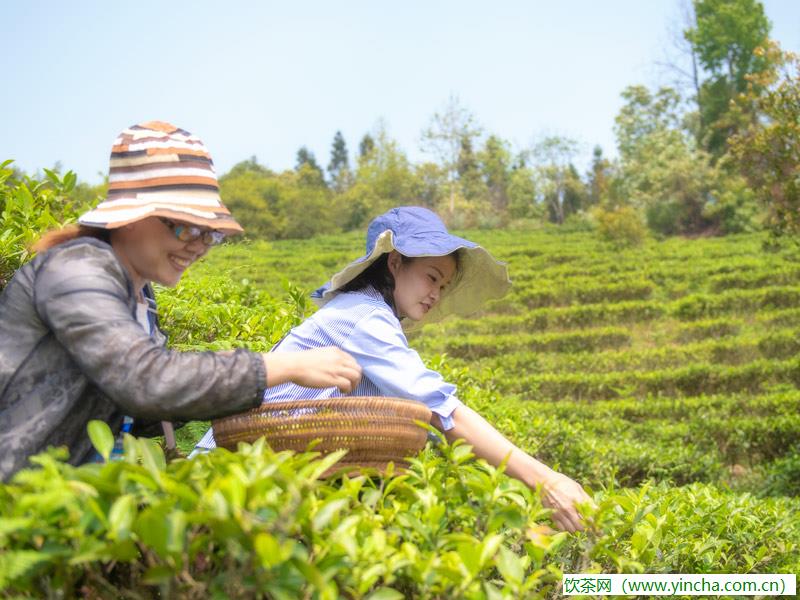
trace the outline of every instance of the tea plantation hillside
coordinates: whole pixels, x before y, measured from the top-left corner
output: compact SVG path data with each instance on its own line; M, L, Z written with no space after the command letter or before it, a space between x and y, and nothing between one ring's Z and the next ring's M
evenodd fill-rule
M471 319L451 319L429 327L409 341L427 360L461 383L467 400L490 417L521 446L592 486L637 485L648 479L676 483L707 482L760 493L769 490L790 494L800 492L800 390L800 255L794 252L764 253L761 236L739 236L691 241L675 239L625 251L610 248L588 233L551 232L467 232L508 264L514 286L510 295ZM199 306L216 286L205 278L223 274L244 289L263 290L279 299L286 296L285 281L309 291L363 251L361 234L301 241L231 245L214 251L192 271L184 285ZM299 308L309 313L314 307L308 302ZM226 324L223 338L233 337ZM206 328L201 322L185 329ZM177 298L189 295L179 288ZM176 322L166 314L164 323Z
M800 573L800 255L791 251L764 253L760 235L714 239L653 241L638 249L618 250L599 242L590 232L544 231L466 232L508 263L514 289L479 315L429 326L409 339L427 362L459 386L459 395L523 448L584 484L596 498L598 509L587 511L588 529L579 534L556 533L536 494L494 469L474 460L464 445L426 447L405 475L386 478L356 476L324 481L318 478L336 457L320 461L310 454L271 453L261 442L232 453L221 449L192 460L167 460L154 442L127 438L125 461L70 468L57 450L34 459L36 465L0 489L0 590L19 597L333 598L557 598L562 573L590 572L709 573ZM363 234L274 243L246 242L218 247L190 270L175 290L158 289L161 320L178 349L269 348L291 327L314 310L307 293L363 251ZM189 450L208 424L194 421L179 431L181 449ZM112 439L100 427L93 434L107 451Z

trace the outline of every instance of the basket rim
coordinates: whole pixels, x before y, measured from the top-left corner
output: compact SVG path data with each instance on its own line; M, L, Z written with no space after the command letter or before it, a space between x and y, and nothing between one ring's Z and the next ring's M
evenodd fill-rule
M361 447L368 447L376 443L374 435L385 439L379 445L393 447L392 453L403 447L405 451L418 451L427 437L424 427L419 427L419 422L429 422L432 412L426 404L412 399L375 396L346 396L339 397L264 403L247 411L211 421L217 444L229 448L239 442L250 442L263 436L271 446L277 443L278 447L304 445L316 439L321 440L323 446L334 437L348 437L353 438L340 447L354 449ZM300 429L293 431L292 424L296 424ZM305 415L295 413L310 409ZM396 454L391 455L397 459L402 458Z
M344 408L352 405L355 409L361 403L370 403L373 407L399 405L405 408L416 408L430 416L431 412L429 407L424 403L417 400L397 397L375 396L343 396L337 397L266 402L245 411L212 420L212 426L217 423L222 424L231 422L238 419L247 420L264 413L271 413L286 410L313 408L325 408L329 409ZM287 415L287 419L293 419L298 417L291 417Z

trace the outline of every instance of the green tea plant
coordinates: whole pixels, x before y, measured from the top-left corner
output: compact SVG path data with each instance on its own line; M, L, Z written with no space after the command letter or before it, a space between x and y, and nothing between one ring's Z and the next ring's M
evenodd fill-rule
M553 532L536 494L473 457L468 446L442 442L411 460L409 471L385 476L351 473L324 480L320 478L343 454L338 452L321 459L316 453L273 453L263 441L240 445L237 453L219 449L195 459L167 462L157 444L127 436L123 461L74 467L65 463L63 451L54 450L31 459L37 468L22 471L0 489L0 590L18 597L140 597L407 598L546 598L556 593L562 572L794 572L799 565L800 527L793 516L800 507L797 499L759 499L697 484L683 488L647 484L636 490L609 489L597 495L597 508L586 510L587 530L575 535ZM99 452L108 459L114 439L106 425L92 421L88 430ZM782 540L780 546L757 540Z
M311 303L306 294L294 285L285 282L285 298L277 301L246 279L237 282L227 277L217 275L183 279L174 289L169 290L159 287L157 293L161 323L169 337L171 346L181 350L223 350L239 347L246 347L255 351L266 352L285 335L288 330L301 322L312 310Z
M590 233L546 228L533 231L477 231L464 233L507 261L515 292L472 317L447 319L408 337L428 365L457 386L458 397L486 417L519 446L592 489L598 509L587 512L587 531L577 535L555 534L536 494L470 456L464 445L426 447L405 474L383 477L355 474L321 481L316 468L329 464L314 454L273 453L262 442L189 460L166 462L151 441L129 439L124 463L70 467L56 451L34 459L34 466L0 489L0 589L9 596L90 596L167 597L528 598L555 597L562 572L800 572L799 488L800 390L798 282L800 250L762 251L763 235L737 235L724 238L645 240L638 247L611 247ZM216 248L186 274L176 289L157 289L161 320L173 347L186 350L248 348L265 351L315 309L306 295L364 250L362 233L277 242L245 241ZM194 421L178 432L180 447L188 451L208 425Z
M549 530L547 514L536 494L482 462L475 462L467 445L441 443L412 460L407 473L384 477L356 473L322 481L321 475L342 456L342 451L321 459L316 453L271 452L263 439L234 453L219 449L195 459L167 462L158 444L126 436L124 461L73 467L63 462L63 452L55 450L31 459L40 468L20 471L9 484L0 486L0 590L33 597L146 596L205 598L217 595L228 597L402 598L411 596L435 598L540 598L557 587L561 573L553 557L568 537ZM114 440L105 423L91 422L89 432L99 452L107 459Z
M30 257L30 246L43 231L73 222L86 207L77 204L70 198L77 182L76 174L69 170L63 176L51 170L44 169L45 179L40 181L28 176L18 176L12 168L13 161L7 160L0 164L0 289L2 289L15 270Z

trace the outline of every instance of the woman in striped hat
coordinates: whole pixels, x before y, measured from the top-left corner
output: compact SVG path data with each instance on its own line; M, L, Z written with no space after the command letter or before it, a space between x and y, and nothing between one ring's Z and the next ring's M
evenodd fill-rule
M18 271L0 295L0 452L0 481L26 465L27 457L54 445L67 445L72 463L79 464L94 455L85 427L91 419L104 420L115 430L145 431L152 422L215 418L259 406L265 388L290 381L310 387L335 387L348 392L358 384L361 369L347 353L332 347L305 352L260 354L241 349L231 352L184 353L167 350L158 325L151 282L173 287L189 266L225 237L243 231L222 203L211 157L202 142L195 136L166 122L148 122L125 129L112 147L108 198L79 219L79 224L47 234L36 244L37 256Z

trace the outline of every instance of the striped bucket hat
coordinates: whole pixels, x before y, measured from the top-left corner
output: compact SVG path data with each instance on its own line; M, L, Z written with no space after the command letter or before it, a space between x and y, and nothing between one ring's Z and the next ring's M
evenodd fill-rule
M243 229L232 217L220 199L218 182L210 154L200 139L186 131L166 122L153 121L131 126L124 130L114 142L110 158L108 197L96 207L79 218L79 223L88 226L109 229L114 229L148 217L161 216L220 231L227 234L241 233Z

